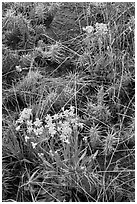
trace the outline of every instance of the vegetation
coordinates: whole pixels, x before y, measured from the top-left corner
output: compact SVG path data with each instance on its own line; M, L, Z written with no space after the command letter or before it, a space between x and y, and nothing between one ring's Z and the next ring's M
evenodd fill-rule
M30 202L124 202L135 202L135 66L134 62L135 56L135 42L134 38L135 22L135 4L131 2L77 2L53 3L47 2L43 3L31 2L2 2L2 87L3 91L2 106L2 113L3 134L2 138L3 170L2 186L3 196L3 201Z

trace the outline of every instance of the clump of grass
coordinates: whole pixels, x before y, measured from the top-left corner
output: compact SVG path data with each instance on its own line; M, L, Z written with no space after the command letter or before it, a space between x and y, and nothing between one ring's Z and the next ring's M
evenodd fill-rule
M6 119L6 122L5 127L3 130L3 144L2 148L3 152L3 199L5 200L9 199L18 200L18 193L19 187L21 180L22 175L25 173L25 168L26 168L30 169L36 167L39 162L37 157L36 156L35 152L31 152L30 146L27 147L23 142L22 139L22 135L17 133L15 129L14 123L14 119L12 118L8 118L8 124Z
M4 87L6 88L11 86L13 81L17 80L19 77L18 73L16 72L15 67L16 66L19 64L20 57L16 51L15 52L11 52L8 48L9 47L3 46L2 51L2 55L3 59L2 64L3 65L2 68L2 72L3 76L2 74L3 84L3 89Z
M22 47L24 46L26 42L24 42L28 39L29 35L28 21L20 14L21 15L16 16L14 11L12 11L7 13L3 20L3 31L5 31L4 36L6 37L2 40L6 41L3 43L5 43L13 49L17 49L17 46L21 46Z
M101 137L102 131L101 133L101 128L99 128L97 124L96 127L94 124L89 130L89 139L90 137L89 142L91 146L93 150L94 149L95 149L100 146L102 142L101 141Z
M55 201L61 201L63 198L62 196L60 200L57 196L61 195L57 188L61 185L65 196L66 189L76 189L81 192L84 191L87 195L87 199L93 199L90 193L99 182L101 186L101 182L93 170L94 170L94 166L91 160L94 162L96 155L92 154L90 156L86 156L86 148L82 149L81 145L78 147L78 138L80 133L80 129L83 127L83 123L81 123L79 117L74 114L74 107L70 106L70 110L64 110L63 108L61 113L53 115L54 116L47 115L44 121L37 118L33 122L33 116L30 109L24 109L17 121L17 125L16 130L20 132L22 129L22 124L27 125L27 130L23 129L26 133L24 138L26 142L30 141L31 144L38 154L44 165L40 174L39 171L35 172L37 174L31 176L31 180L28 181L25 185L30 186L35 194L35 199L37 198L36 194L41 195L44 190L45 196L47 199L46 193L48 193L53 199ZM42 179L42 185L38 185L38 193L33 187L34 183L38 184L39 179ZM52 192L54 188L56 189L55 196L53 196L53 191L51 195L50 192L50 188L46 185L47 181L52 187L53 185ZM48 149L44 148L48 145ZM88 188L86 183L88 182ZM84 175L81 173L84 172ZM63 187L62 185L63 181Z
M89 121L90 119L91 124L97 124L101 123L105 125L110 120L111 114L111 113L108 106L105 103L105 102L104 98L105 94L103 86L102 87L101 86L97 92L97 94L93 96L93 94L91 99L88 99L87 103L86 104L86 108L84 109L86 113L86 117Z

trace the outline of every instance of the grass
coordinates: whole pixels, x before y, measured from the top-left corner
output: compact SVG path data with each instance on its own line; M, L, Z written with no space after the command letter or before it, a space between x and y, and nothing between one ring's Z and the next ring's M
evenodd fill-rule
M61 3L26 3L2 2L2 95L2 123L3 127L2 146L3 166L2 183L3 201L10 202L113 202L135 202L135 63L135 42L134 38L135 20L135 4L130 2L107 2L97 3L93 2Z

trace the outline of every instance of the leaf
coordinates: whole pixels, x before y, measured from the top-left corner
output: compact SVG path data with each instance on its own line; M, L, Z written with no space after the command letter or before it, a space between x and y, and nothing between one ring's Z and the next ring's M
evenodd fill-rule
M66 170L68 170L67 166L62 162L64 161L61 161L61 159L58 153L56 151L54 154L56 161L57 166Z
M86 156L87 150L88 149L86 149L79 159L78 163Z
M33 162L29 161L29 160L25 158L21 161L25 161L24 162L33 164Z
M31 176L29 179L29 182L28 183L30 183L33 182L34 177L35 177L35 180L38 176L36 176L37 173L39 170L38 168ZM35 176L36 176L36 177Z
M73 164L77 166L82 158L83 156L84 158L84 155L79 158L79 156L85 149L81 151L80 152L80 148L77 148L77 150L75 150L74 156L72 158Z
M98 153L98 150L92 155L94 161L94 159L95 159Z
M92 165L93 161L96 157L98 153L98 149L95 153L90 156L86 158L84 158L86 159L82 161L81 166L86 165L84 164L88 164L88 166Z
M43 159L43 163L46 167L47 166L51 168L54 169L54 168L48 161L44 160Z

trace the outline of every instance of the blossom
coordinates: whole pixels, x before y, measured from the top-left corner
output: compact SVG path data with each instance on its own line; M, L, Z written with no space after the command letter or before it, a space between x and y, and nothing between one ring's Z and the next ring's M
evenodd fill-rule
M26 134L25 136L25 141L27 142L28 139L30 139Z
M64 142L68 144L70 144L70 142L67 138Z
M92 5L96 7L100 7L105 8L106 4L106 2L91 2Z
M31 142L33 149L36 147L37 143Z
M106 34L108 31L107 24L100 23L97 23L95 24L96 30L99 34Z
M32 120L27 120L27 126L32 126Z
M68 143L69 144L70 143L68 137L65 135L61 134L60 137L60 138L64 143Z
M65 110L64 112L64 116L67 117L69 116L69 110Z
M61 126L62 130L62 133L66 135L71 135L72 133L72 127L71 129L70 125L68 121L64 121L66 122L63 122Z
M70 110L73 114L74 112L74 107L72 106L70 106Z
M61 140L66 143L70 143L67 136L63 134L61 134L60 137Z
M59 116L58 114L54 114L53 119L56 120L60 117Z
M30 134L33 130L33 127L32 126L28 126L27 128L27 132Z
M38 153L39 158L40 157L43 157L44 155L44 153Z
M76 118L71 118L70 121L71 124L75 124L76 122Z
M63 107L61 109L64 113L64 107Z
M19 131L20 129L20 125L21 123L25 123L26 131L27 132L29 136L25 135L25 140L26 142L30 139L32 138L29 134L34 133L37 137L34 138L38 140L39 140L45 129L47 133L53 137L57 134L63 142L69 144L70 142L70 138L75 127L77 128L78 126L82 128L83 128L83 123L79 122L79 117L78 117L74 114L74 110L75 110L73 106L70 106L70 108L66 110L65 111L63 106L62 111L62 112L58 114L56 114L52 116L49 114L46 115L45 120L45 126L43 123L39 118L35 118L35 120L33 123L31 119L30 121L32 114L32 109L28 108L24 108L24 110L20 113L20 117L19 118L16 122L17 125L16 130ZM37 144L36 142L31 142L33 148L35 148Z
M56 134L56 130L51 128L49 128L49 133L50 133L52 137Z
M61 136L60 134L60 139L64 142L69 144L70 143L69 140L70 135L71 137L72 131L72 127L71 129L70 125L68 121L64 121L61 125L60 123L60 130L61 134L60 132Z
M19 131L20 130L20 126L17 126L16 129L16 131Z
M38 118L37 117L34 123L34 124L36 127L40 127L42 125L42 121L38 120L40 119Z
M45 118L45 122L51 122L52 124L52 118L48 113L47 116Z
M32 128L33 123L32 125L32 120L27 120L27 132L30 134L33 130L33 126Z
M64 112L64 116L67 117L73 117L74 115L74 107L72 106L71 105L69 110L65 110Z
M79 122L78 125L82 130L84 126L84 124L80 122Z
M85 167L83 166L81 166L81 170L85 170Z
M63 113L60 113L59 116L59 118L63 118L64 117Z
M46 116L46 121L44 121L48 124L44 126L46 127L44 128L48 128L48 130L52 137L56 134L55 125L56 124L52 122L52 117L49 115Z
M25 109L20 113L20 117L19 120L24 121L25 120L29 120L31 115L32 115L32 109L27 108L23 108Z
M43 133L44 127L43 126L41 127L35 129L35 127L33 130L36 136L41 135Z
M20 65L15 67L17 72L21 72L22 70L21 66Z
M88 137L86 135L83 139L83 141L87 142Z
M85 31L89 34L93 32L94 31L94 27L92 26L87 26L84 28L83 26L83 31Z
M23 123L23 119L21 118L19 118L16 122L16 124L21 123L19 124Z
M52 125L51 123L49 127L48 125L49 134L50 133L52 137L57 133L55 132L57 132L55 128L55 124L53 122Z

